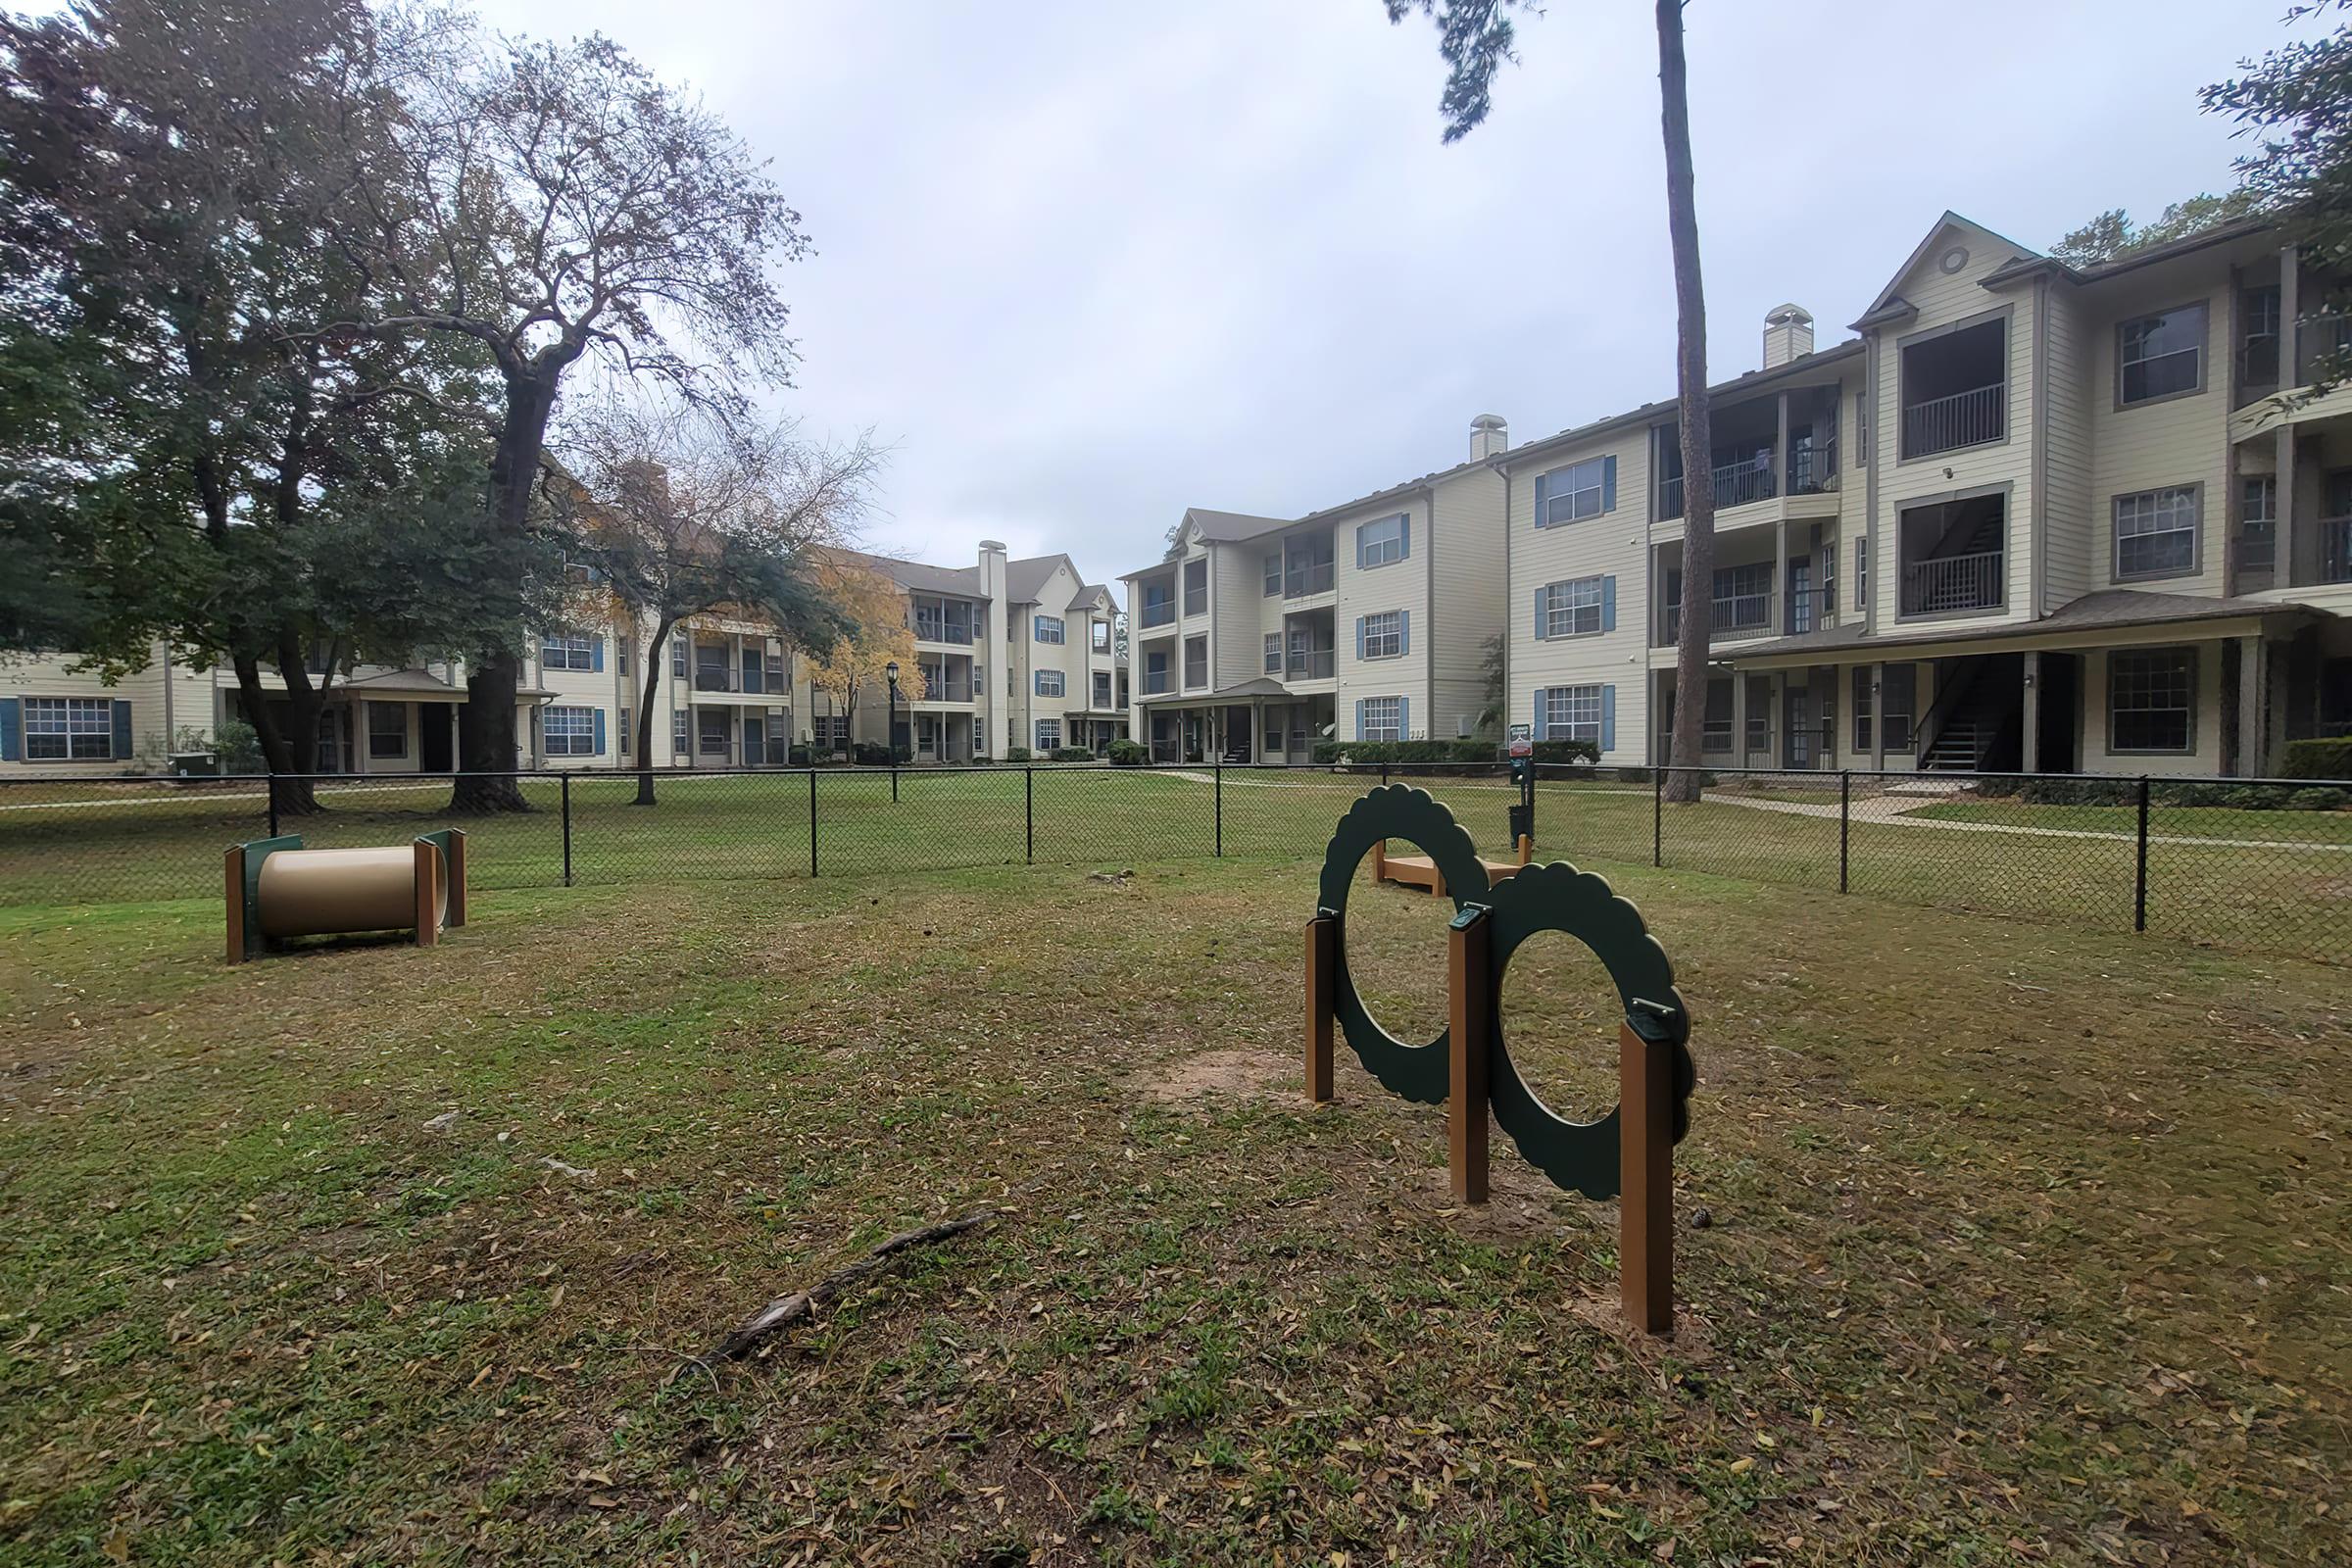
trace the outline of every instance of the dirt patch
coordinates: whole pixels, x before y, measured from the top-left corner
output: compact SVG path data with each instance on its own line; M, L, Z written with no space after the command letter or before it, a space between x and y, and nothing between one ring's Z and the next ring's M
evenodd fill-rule
M1164 1103L1188 1102L1217 1095L1250 1098L1299 1089L1300 1067L1287 1058L1250 1050L1228 1050L1201 1053L1182 1057L1161 1072L1148 1076L1142 1087L1149 1098Z

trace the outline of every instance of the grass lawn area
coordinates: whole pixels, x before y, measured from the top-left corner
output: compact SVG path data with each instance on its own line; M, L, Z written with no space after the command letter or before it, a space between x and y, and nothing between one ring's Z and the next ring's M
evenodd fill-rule
M2317 811L2171 806L2159 803L2150 808L2151 835L2315 844L2352 845L2352 811ZM2031 805L2010 801L1951 801L1924 807L1911 813L1922 818L1991 823L2134 835L2137 830L2137 807Z
M1611 871L1678 958L1702 1081L1678 1163L1684 1332L1668 1347L1612 1328L1614 1211L1545 1188L1498 1139L1495 1202L1472 1213L1447 1202L1442 1112L1384 1096L1343 1049L1336 1106L1298 1101L1299 927L1315 897L1312 862L1142 864L1124 881L1062 863L848 878L490 889L443 947L355 946L221 968L212 901L0 909L0 1556L8 1562L1016 1562L2342 1563L2349 1552L2352 997L2341 969L1639 867ZM1541 1091L1566 1110L1611 1100L1612 1021L1590 963L1565 944L1530 947L1505 987L1505 1027ZM992 1202L1011 1211L992 1228L908 1257L754 1361L706 1372L686 1361L749 1313L909 1225ZM1443 905L1365 889L1351 907L1350 955L1376 1009L1402 1032L1441 1012Z

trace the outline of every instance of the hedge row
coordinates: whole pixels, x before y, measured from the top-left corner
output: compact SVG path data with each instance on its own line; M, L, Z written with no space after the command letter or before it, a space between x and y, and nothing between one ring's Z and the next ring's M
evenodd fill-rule
M1504 750L1490 740L1426 740L1395 742L1365 742L1320 741L1312 748L1311 757L1315 763L1347 762L1355 765L1436 763L1498 763L1506 760ZM1535 743L1534 760L1540 763L1596 763L1600 755L1598 747L1589 742L1560 740Z
M2324 739L2311 739L2289 742L2284 749L2281 776L2286 778L2339 781L2352 780L2352 736Z
M2279 786L2204 781L2169 782L2152 779L2148 792L2152 807L2258 809L2331 810L2352 807L2352 790L2325 786L2286 790ZM2138 786L2135 780L2012 776L1982 778L1975 787L1979 796L2015 799L2025 804L2044 806L2132 806L2137 803Z

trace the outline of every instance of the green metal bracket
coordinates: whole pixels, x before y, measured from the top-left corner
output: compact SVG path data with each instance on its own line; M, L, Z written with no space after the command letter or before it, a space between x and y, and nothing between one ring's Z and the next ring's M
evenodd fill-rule
M243 902L244 947L248 956L258 956L268 950L269 945L261 930L259 886L262 863L271 853L304 849L304 840L298 835L285 835L243 843L244 898Z

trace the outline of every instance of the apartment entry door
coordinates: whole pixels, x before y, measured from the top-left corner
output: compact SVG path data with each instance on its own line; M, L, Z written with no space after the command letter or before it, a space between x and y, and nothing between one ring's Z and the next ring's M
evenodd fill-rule
M418 728L420 770L429 773L449 773L454 768L454 744L452 704L427 702L417 704L416 720Z

